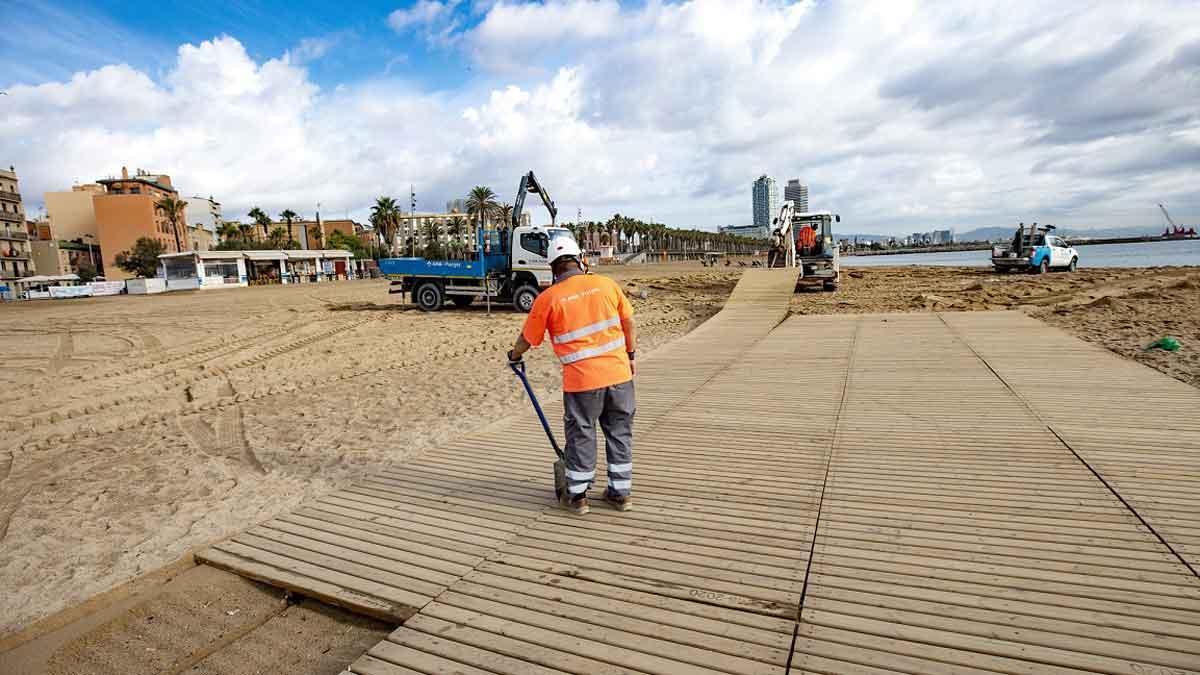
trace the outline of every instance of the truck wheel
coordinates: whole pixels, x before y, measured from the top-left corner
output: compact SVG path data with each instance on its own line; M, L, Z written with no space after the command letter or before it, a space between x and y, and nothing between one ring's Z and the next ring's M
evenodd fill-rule
M1049 270L1049 264L1048 259L1044 258L1035 269L1035 274L1046 274Z
M456 307L463 308L470 306L474 300L474 296L458 295L451 296L451 300Z
M1072 258L1072 259L1068 267L1068 272L1075 272L1077 268L1077 258Z
M440 310L444 303L444 295L440 286L434 282L424 282L417 287L413 292L414 300L419 307L424 311L428 312Z
M823 282L823 291L836 291L838 287L838 282L829 280Z
M525 313L530 311L539 292L537 288L532 286L526 285L518 288L513 295L513 305L516 310Z
M1011 269L1007 267L998 266L993 267L997 273L1003 274L1007 274Z

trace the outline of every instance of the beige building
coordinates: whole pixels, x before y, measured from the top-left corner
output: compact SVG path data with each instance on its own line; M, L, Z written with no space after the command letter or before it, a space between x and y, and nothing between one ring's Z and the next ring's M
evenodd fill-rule
M37 274L52 276L74 274L79 274L81 265L89 265L99 273L101 264L101 258L98 247L65 240L32 240L30 244L32 258Z
M33 275L34 270L30 253L28 229L17 175L14 168L10 166L8 170L0 170L0 282Z
M105 193L104 187L96 183L72 186L71 191L45 192L44 198L53 239L76 240L87 236L98 237L93 197Z

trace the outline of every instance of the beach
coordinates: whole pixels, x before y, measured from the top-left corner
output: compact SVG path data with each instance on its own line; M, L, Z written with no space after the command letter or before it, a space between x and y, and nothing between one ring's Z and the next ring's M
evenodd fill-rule
M194 551L379 469L507 416L533 414L503 359L524 318L507 307L454 309L426 315L388 292L383 280L0 305L0 324L11 349L0 374L7 387L0 460L0 586L15 590L0 597L0 637L183 558ZM999 275L978 268L893 268L845 269L839 292L800 291L790 303L793 315L1007 309L1023 312L1192 384L1200 386L1200 268L1090 269L1071 274ZM243 621L278 627L301 613L337 626L349 652L387 627L312 603L290 609L277 591L209 569L204 579L166 593L155 611L134 607L53 653L54 672L70 672L80 662L146 631L146 617L190 617L221 606L210 623L190 619L198 635L240 629ZM601 269L625 286L637 311L642 354L683 335L719 310L743 268L676 263ZM558 395L558 365L544 347L530 356L529 375L542 398ZM1146 352L1143 347L1164 334L1178 337L1185 345L1180 352ZM158 672L149 660L142 669L120 664L89 672Z

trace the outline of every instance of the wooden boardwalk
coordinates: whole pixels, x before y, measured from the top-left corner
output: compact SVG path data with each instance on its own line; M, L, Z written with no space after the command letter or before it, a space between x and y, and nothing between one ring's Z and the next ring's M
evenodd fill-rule
M781 271L749 271L720 315L640 363L634 511L620 515L597 503L587 517L574 518L554 508L549 482L550 454L532 414L507 420L277 518L200 554L206 562L403 625L347 668L360 675L578 673L1152 673L1159 675L1200 672L1200 432L1198 391L1015 313L785 318L794 278Z

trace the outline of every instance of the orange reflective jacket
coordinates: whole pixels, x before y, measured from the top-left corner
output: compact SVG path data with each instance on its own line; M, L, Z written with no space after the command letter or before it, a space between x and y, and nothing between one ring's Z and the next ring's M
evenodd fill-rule
M798 234L798 241L797 246L801 248L811 248L815 245L816 237L815 231L810 227L802 227Z
M632 377L621 321L633 317L632 307L620 287L609 278L590 274L577 274L554 284L538 296L526 320L522 333L527 342L535 346L541 343L545 334L549 333L554 352L563 365L563 390L570 392L597 389L629 381Z

